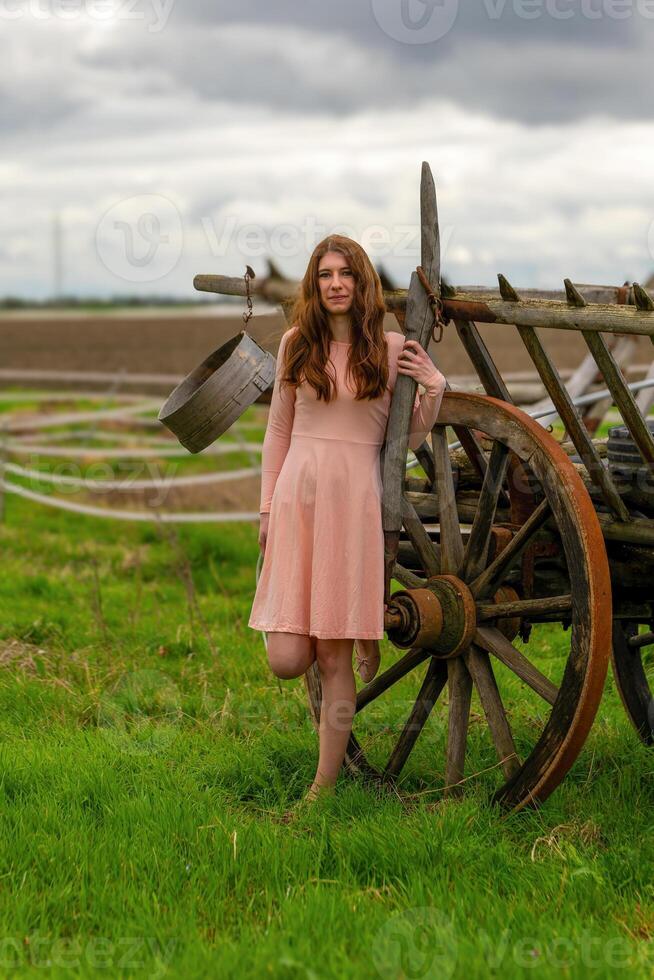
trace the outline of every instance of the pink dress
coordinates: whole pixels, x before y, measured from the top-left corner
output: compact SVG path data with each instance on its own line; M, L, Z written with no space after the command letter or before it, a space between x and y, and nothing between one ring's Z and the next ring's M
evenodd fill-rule
M331 341L330 358L337 381L338 395L328 404L318 398L309 384L279 387L285 344L297 327L292 327L283 335L278 352L276 374L262 456L261 513L270 512L267 541L248 626L264 632L290 632L322 638L382 639L384 632L384 581L380 451L384 442L391 399L397 375L397 358L405 343L403 334L386 332L389 356L389 384L379 399L357 401L345 377L350 344ZM437 393L424 392L416 398L411 421L409 447L419 448L435 423L442 399L444 382Z

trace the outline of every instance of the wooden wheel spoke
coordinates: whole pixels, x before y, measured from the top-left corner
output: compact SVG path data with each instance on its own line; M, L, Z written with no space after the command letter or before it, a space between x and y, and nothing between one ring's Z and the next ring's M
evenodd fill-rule
M406 588L423 588L426 580L417 575L411 570L406 568L397 562L395 562L393 573L393 577L398 581Z
M495 593L503 578L510 568L518 559L533 537L550 516L550 506L548 500L543 500L526 521L510 542L499 554L494 560L470 585L470 590L475 598Z
M487 464L485 455L473 432L465 426L455 426L454 431L457 438L461 443L463 449L467 456L470 463L482 482L485 477ZM414 454L425 472L428 482L433 486L435 478L433 456L425 441L418 449L414 450ZM449 390L449 384L446 384L446 389Z
M489 658L488 653L473 645L465 656L466 664L477 689L495 748L505 776L508 780L519 770L521 764L516 751L512 734Z
M385 776L397 776L403 767L431 712L435 703L444 687L447 681L447 669L444 662L432 658L415 703L384 771Z
M654 632L650 631L642 634L636 634L627 641L627 645L629 649L635 649L639 650L654 643Z
M641 739L647 745L654 745L654 704L649 678L642 659L642 648L652 642L653 636L651 632L639 634L639 622L615 620L613 624L612 663L617 686L625 709Z
M509 460L509 449L497 440L493 446L483 483L477 509L468 541L460 576L466 581L479 575L486 564L493 523Z
M476 630L473 641L484 650L491 653L548 703L553 706L560 690L534 666L504 635L494 628L481 627Z
M476 607L477 613L477 622L506 618L525 618L531 621L538 621L539 617L552 617L568 612L572 609L572 597L569 593L565 595L554 596L525 600L497 603L478 603Z
M361 745L355 735L351 732L346 751L346 762L351 772L355 772L361 777L365 779L369 779L377 784L382 775L377 768L370 764Z
M455 426L454 431L457 438L460 442L470 462L482 481L485 479L487 468L486 457L473 432L466 427L459 426Z
M430 657L430 651L422 648L412 648L404 656L385 671L377 676L357 693L355 710L356 714L382 694L417 666Z
M438 575L441 565L440 550L437 542L432 541L414 507L404 496L402 502L402 517L404 527L411 540L413 545L427 575Z
M426 442L424 441L422 445L413 451L417 459L425 473L429 483L433 485L434 479L434 475L433 456Z
M438 508L440 528L440 547L441 555L440 570L441 574L458 574L463 562L464 552L457 507L454 483L445 426L436 424L431 433L434 459L435 479L434 488L438 498Z
M460 791L459 785L463 779L472 687L472 679L463 659L457 657L447 661L449 700L448 736L445 781L448 795L454 795Z

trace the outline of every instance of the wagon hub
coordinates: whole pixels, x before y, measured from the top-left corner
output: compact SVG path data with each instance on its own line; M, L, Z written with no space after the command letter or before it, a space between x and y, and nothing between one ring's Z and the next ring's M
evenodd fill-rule
M388 629L388 638L399 648L417 647L428 649L436 656L442 658L452 658L464 652L470 643L476 627L476 613L475 602L469 589L463 581L452 575L439 575L428 578L426 587L394 592L389 612L395 623Z

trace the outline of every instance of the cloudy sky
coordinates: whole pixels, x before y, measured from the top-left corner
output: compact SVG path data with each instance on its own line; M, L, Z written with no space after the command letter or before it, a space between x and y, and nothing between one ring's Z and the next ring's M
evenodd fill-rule
M566 275L578 281L617 283L646 278L654 271L654 113L652 55L654 0L419 0L0 0L0 216L0 294L48 297L57 283L54 240L60 237L63 290L80 294L193 294L192 279L197 271L242 275L246 261L262 272L268 254L290 275L301 275L312 247L331 229L351 234L403 284L418 260L417 218L420 163L428 159L437 181L445 273L454 283L493 283L501 270L518 286L557 286Z

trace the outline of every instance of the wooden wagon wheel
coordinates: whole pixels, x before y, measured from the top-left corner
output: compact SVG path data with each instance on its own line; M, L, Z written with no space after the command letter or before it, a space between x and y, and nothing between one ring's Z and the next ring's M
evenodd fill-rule
M613 640L612 661L613 671L621 698L626 711L641 739L646 745L654 745L654 700L651 687L654 677L654 636L651 623L646 624L647 632L639 633L639 621L626 621L615 618L613 625Z
M493 799L512 810L544 800L560 783L581 750L600 701L610 650L611 600L609 570L604 543L594 507L573 465L552 437L526 414L502 401L478 395L446 393L432 437L435 479L431 494L404 494L404 531L416 560L413 571L396 563L394 577L407 588L394 593L384 624L389 639L406 653L358 693L353 730L344 765L349 773L394 785L440 695L448 690L446 746L440 760L430 755L432 772L441 770L444 792L459 792L466 778L465 757L471 734L471 694L476 688L485 720L484 737L493 753ZM490 439L486 473L474 515L461 515L446 439L446 424ZM375 734L365 742L360 728L371 705L383 704L383 696L408 679L427 661L422 684L399 736L382 763L371 761L379 740ZM556 681L536 665L538 654L525 655L513 641L519 628L527 636L526 622L533 624L569 623L569 653ZM501 526L498 508L513 453L533 479L540 504L521 527ZM534 566L534 555L545 537L552 556L558 553L565 577L566 589L529 588L525 598L523 573ZM319 723L321 694L319 673L315 663L305 676L311 715L316 729ZM417 512L427 513L430 505L439 518L439 527L430 532ZM527 717L513 731L512 718L526 699L533 701ZM473 719L477 743L482 713ZM517 708L506 708L512 697Z

